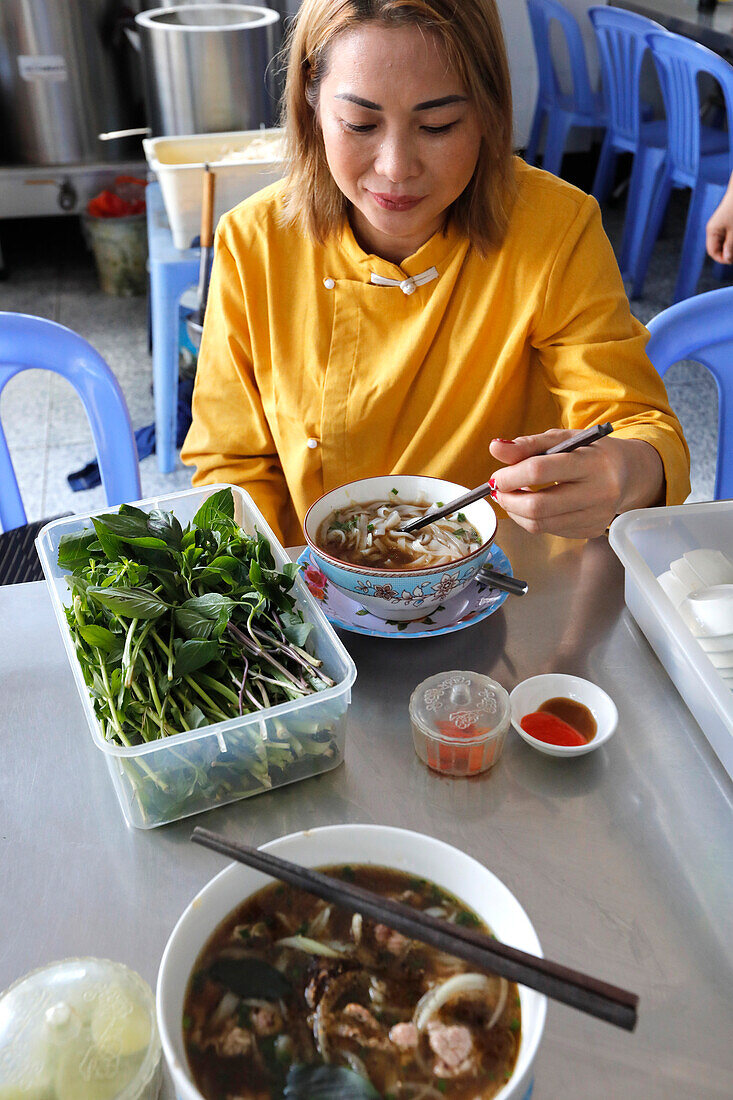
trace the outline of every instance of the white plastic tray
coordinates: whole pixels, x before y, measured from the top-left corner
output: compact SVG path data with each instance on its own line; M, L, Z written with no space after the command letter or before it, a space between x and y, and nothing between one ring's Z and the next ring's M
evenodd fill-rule
M281 178L284 171L284 162L277 160L261 160L233 163L220 159L232 150L244 150L256 139L281 137L284 132L279 129L252 130L183 136L171 136L143 139L143 147L149 166L160 182L163 199L175 246L179 250L188 249L200 230L203 167L207 162L215 173L214 225L220 216L254 193Z
M730 551L733 544L733 499L663 508L635 510L618 517L610 527L609 542L626 569L625 596L627 605L682 697L729 774L733 778L733 693L718 673L656 579L669 568L671 563L689 551L702 548Z

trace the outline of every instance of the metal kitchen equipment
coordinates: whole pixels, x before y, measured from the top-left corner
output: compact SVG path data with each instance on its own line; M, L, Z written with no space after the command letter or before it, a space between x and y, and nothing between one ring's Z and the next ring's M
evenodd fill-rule
M36 165L60 165L93 162L101 157L120 159L120 150L103 150L97 139L98 132L135 124L130 88L125 88L125 74L120 51L115 49L116 0L4 0L0 6L0 85L6 134L3 161Z
M268 8L237 4L182 4L140 12L134 19L139 35L149 123L153 134L164 135L255 129L261 125L270 125L278 107L271 62L276 52L279 36L279 14Z
M136 90L132 63L134 58L121 31L123 0L0 0L0 219L80 212L90 197L104 188L117 173L140 175L146 173L139 142L102 144L97 137L101 131L130 127L143 121L142 91Z

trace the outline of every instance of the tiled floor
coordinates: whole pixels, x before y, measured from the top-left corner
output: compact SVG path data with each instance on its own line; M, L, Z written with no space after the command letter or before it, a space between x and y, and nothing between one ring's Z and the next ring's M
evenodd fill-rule
M135 429L154 421L150 359L148 348L146 299L126 299L107 297L99 291L91 257L85 250L76 219L41 219L0 223L0 235L9 278L0 284L0 309L30 313L54 319L80 333L92 343L115 371L125 394ZM37 519L67 511L86 511L105 505L101 488L73 494L67 483L67 474L85 465L94 456L91 436L79 400L67 382L46 372L30 371L12 379L3 393L0 410L29 520ZM693 454L693 499L709 499L712 492L717 426L717 397L714 383L705 370L693 362L676 365L667 377L671 401L682 421ZM635 313L644 323L668 304L680 248L685 202L676 198L665 235L656 248L644 298L631 304ZM161 475L152 456L140 462L144 497L189 486L191 472L180 464L171 475ZM605 227L614 245L619 239L624 209L622 205L604 210ZM699 289L717 286L707 269Z

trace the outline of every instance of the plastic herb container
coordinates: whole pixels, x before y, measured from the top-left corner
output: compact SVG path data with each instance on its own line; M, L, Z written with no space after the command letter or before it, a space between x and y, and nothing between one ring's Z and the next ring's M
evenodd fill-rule
M474 672L453 671L440 673L423 681L412 694L409 707L415 751L420 759L432 769L445 775L460 777L478 775L495 765L500 758L511 719L508 693L503 687L488 677Z
M132 827L151 828L332 769L342 761L352 686L356 677L355 665L335 632L299 577L291 591L306 620L314 624L308 644L334 683L333 687L274 707L129 748L107 741L93 707L63 609L71 602L65 573L57 564L60 537L91 529L91 517L116 510L109 508L48 523L38 535L37 546L59 627L94 743L103 752L126 820ZM211 494L226 487L233 490L237 523L249 535L259 530L268 540L279 569L290 560L249 495L238 487L217 485L149 499L136 504L146 512L157 508L172 512L184 527Z

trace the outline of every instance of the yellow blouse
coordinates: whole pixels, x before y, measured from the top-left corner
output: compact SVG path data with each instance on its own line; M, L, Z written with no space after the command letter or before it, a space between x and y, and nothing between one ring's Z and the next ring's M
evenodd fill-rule
M195 465L194 485L226 481L247 489L285 545L303 542L300 524L309 505L323 493L347 481L378 474L417 473L442 477L469 487L486 482L498 465L487 450L491 439L535 433L556 426L580 428L610 419L619 436L646 440L658 450L665 468L667 504L682 502L689 492L689 456L679 422L669 408L664 386L644 353L648 332L632 315L595 200L555 177L517 161L518 194L504 245L483 260L455 230L437 234L399 266L362 251L348 226L320 247L281 221L283 183L265 189L222 217L217 230L215 259L193 400L193 422L181 454L184 462ZM403 281L435 267L438 276L415 287ZM396 285L375 285L371 275L392 281Z

